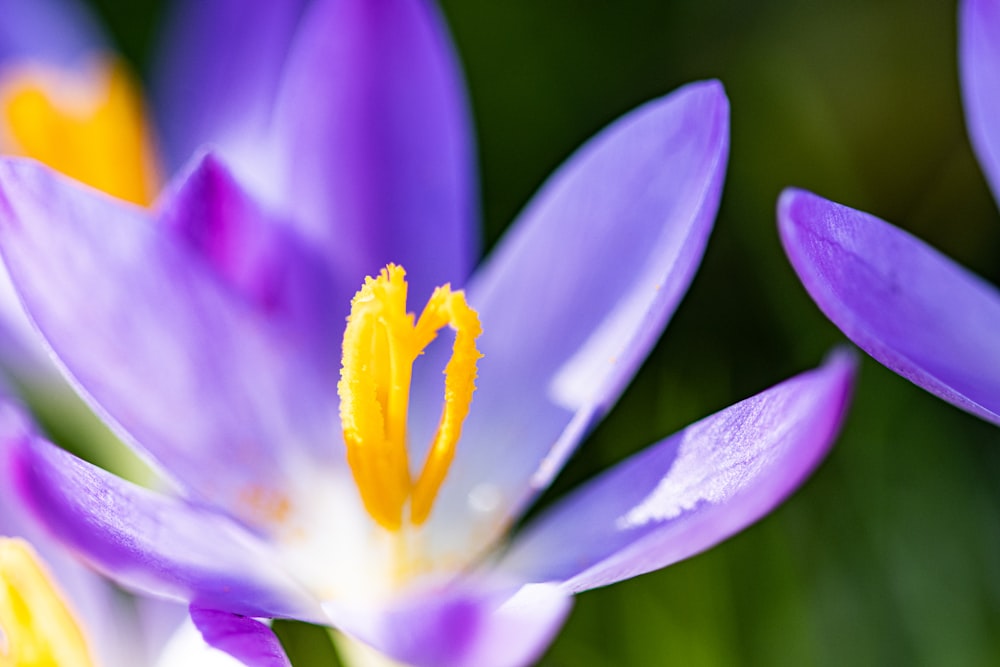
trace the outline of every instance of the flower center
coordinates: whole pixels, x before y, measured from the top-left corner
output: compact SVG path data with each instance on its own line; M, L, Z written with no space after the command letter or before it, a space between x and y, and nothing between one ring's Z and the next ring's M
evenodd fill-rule
M155 197L159 183L151 137L146 121L137 85L123 64L108 57L95 63L92 71L66 71L34 64L20 65L0 71L0 152L34 158L69 176L114 196L142 205L149 205Z
M429 517L437 494L450 466L474 392L479 352L474 343L481 331L478 315L467 303L463 291L451 291L449 284L436 288L418 319L406 311L407 286L404 268L390 264L376 277L368 277L352 301L343 342L343 360L338 391L341 400L340 413L349 464L367 513L383 528L397 532L403 524L404 508L409 502L409 522L419 526ZM452 355L445 369L444 405L438 427L420 474L411 478L407 449L407 416L413 363L446 324L455 330Z
M23 540L12 538L0 538L0 667L93 667L84 636L62 598L31 547Z

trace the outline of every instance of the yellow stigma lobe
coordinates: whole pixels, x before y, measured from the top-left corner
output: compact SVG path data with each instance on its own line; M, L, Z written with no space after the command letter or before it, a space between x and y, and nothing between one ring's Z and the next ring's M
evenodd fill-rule
M114 196L142 205L149 205L155 197L159 184L153 147L136 82L121 62L108 58L95 63L93 70L65 71L33 64L9 68L0 72L0 152L34 158L69 176Z
M94 667L84 637L63 600L31 547L23 540L12 538L0 538L0 667Z
M440 486L447 474L475 388L476 364L481 356L474 343L482 332L477 313L467 304L463 291L452 292L448 285L436 288L418 320L406 311L407 285L403 268L390 264L376 277L369 277L353 299L344 336L341 378L337 388L341 399L340 413L349 464L366 510L379 525L393 532L401 529L405 504L410 502L410 523L420 525L428 518ZM444 326L451 326L456 332L451 359L445 369L445 394L442 415L422 470L416 480L411 479L407 447L406 425L413 363Z

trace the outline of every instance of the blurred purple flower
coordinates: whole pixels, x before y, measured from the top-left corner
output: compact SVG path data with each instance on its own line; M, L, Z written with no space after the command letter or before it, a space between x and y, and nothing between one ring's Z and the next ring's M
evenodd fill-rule
M395 659L415 665L522 665L536 658L563 622L573 593L658 569L706 549L765 515L798 486L823 457L840 425L853 377L853 362L844 355L689 427L601 475L511 534L511 527L553 478L593 424L611 407L665 326L697 269L717 210L728 151L728 103L718 82L695 83L626 115L585 145L547 183L489 258L468 278L476 253L470 124L450 44L438 15L422 0L317 0L306 3L270 3L250 13L242 2L184 3L175 26L177 51L166 58L164 118L170 153L199 155L150 210L127 205L24 160L0 160L0 251L25 308L77 388L116 431L153 464L178 493L168 495L133 486L50 445L28 426L8 437L11 484L48 528L96 567L129 588L211 609L257 617L289 617L332 625ZM428 520L390 529L369 516L347 461L337 410L344 319L362 279L393 261L409 270L411 303L426 301L434 284L462 284L483 325L478 386L457 450ZM437 425L448 346L434 346L413 369L407 440L414 460L424 455Z
M778 206L779 227L786 252L809 293L823 311L854 342L887 367L948 402L994 424L1000 424L1000 295L996 288L906 232L872 216L793 188L783 193ZM995 0L963 0L960 13L960 62L966 114L971 141L995 196L1000 196L1000 3Z

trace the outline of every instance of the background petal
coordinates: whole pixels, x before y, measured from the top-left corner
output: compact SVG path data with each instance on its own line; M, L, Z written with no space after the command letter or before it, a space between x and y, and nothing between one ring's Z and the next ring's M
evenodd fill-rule
M166 156L172 169L180 168L203 144L211 143L243 170L260 169L252 161L261 156L262 141L265 137L281 72L302 13L311 0L285 0L255 3L250 8L244 0L181 0L169 4L163 43L154 78L159 125L162 130Z
M74 0L0 0L0 70L11 61L35 60L50 64L68 67L78 66L82 58L104 50L104 37L85 6Z
M69 552L48 534L34 521L22 499L4 484L5 493L0 493L0 535L25 538L42 558L82 628L90 647L102 664L112 667L142 663L147 647L132 614L131 606L111 583L70 556ZM28 434L32 428L30 420L25 412L3 395L0 399L0 471L0 478L11 479L6 469L9 448Z
M286 616L316 620L318 610L292 579L274 565L268 546L229 518L124 481L26 432L15 440L6 442L5 474L9 489L18 494L48 531L95 568L131 590L236 613L259 616Z
M766 515L800 485L824 457L841 426L852 385L855 365L851 356L840 352L818 370L807 372L703 420L626 460L568 496L523 529L499 567L532 582L558 582L573 592L605 585L658 569L708 549Z
M413 667L517 667L534 663L558 631L571 607L571 597L554 586L525 586L514 593L479 589L469 582L442 590L429 590L399 602L390 608L374 608L340 607L332 603L324 606L335 626L390 657Z
M451 472L428 528L441 527L435 543L445 544L460 532L481 540L472 527L487 525L498 531L541 489L546 487L587 429L614 402L660 334L690 282L703 253L718 206L728 150L728 103L719 82L691 84L622 118L582 148L550 180L469 285L469 301L480 313L483 329L478 387ZM416 424L413 443L430 443L442 395L439 376L441 347L436 361L418 363L412 411L423 420Z
M428 298L432 287L447 282L464 282L474 258L476 233L473 147L460 75L443 22L430 2L423 0L326 0L310 5L291 53L276 106L274 131L279 153L273 184L279 186L278 196L304 231L328 256L346 284L356 290L365 276L374 274L388 262L400 263L409 271L410 293L417 304Z
M822 311L854 342L884 365L934 394L979 417L1000 425L1000 295L995 288L907 233L879 219L800 190L785 190L778 204L778 225L786 252L805 287Z
M267 625L254 619L229 613L191 606L191 618L207 644L232 656L248 667L292 667L278 639ZM177 667L184 667L178 663Z
M153 458L176 482L202 499L226 508L247 522L264 526L290 486L282 466L310 445L325 445L334 456L337 432L330 423L336 402L332 378L319 378L295 351L295 340L270 327L266 320L224 288L166 228L154 224L145 212L79 185L35 163L15 160L0 162L0 251L28 312L87 399L127 442Z
M959 24L959 61L967 129L977 156L989 182L995 198L1000 198L1000 75L1000 4L991 0L963 0L960 11Z
M160 222L175 232L183 244L204 260L218 278L255 309L265 319L286 334L295 337L306 349L298 348L332 378L338 377L341 358L339 346L331 343L343 337L344 319L333 315L349 302L357 288L339 290L320 254L300 238L295 229L282 222L278 214L267 209L239 185L227 166L213 153L200 154L160 201Z

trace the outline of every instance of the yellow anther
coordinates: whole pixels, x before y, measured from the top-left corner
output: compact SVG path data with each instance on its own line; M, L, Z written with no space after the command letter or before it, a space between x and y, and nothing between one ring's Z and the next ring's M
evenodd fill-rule
M65 174L117 197L142 205L149 205L157 193L159 181L151 136L136 83L122 62L109 58L96 62L92 70L66 71L31 64L8 68L0 72L0 153L27 156L38 160Z
M463 292L452 292L448 286L437 288L417 322L406 310L407 285L403 268L389 264L376 278L369 277L354 297L344 336L341 377L338 389L341 401L340 413L349 464L367 512L384 528L394 531L401 528L406 502L410 502L410 522L419 525L429 516L435 498L449 468L473 394L477 360L481 357L474 344L481 331L477 313L467 304ZM452 356L446 368L444 407L438 430L420 475L414 483L410 476L406 428L413 363L445 325L456 330Z
M94 667L83 635L59 593L31 547L23 540L11 538L0 538L0 667Z

